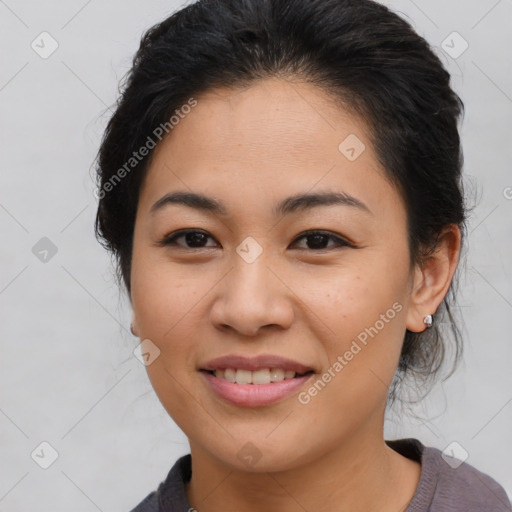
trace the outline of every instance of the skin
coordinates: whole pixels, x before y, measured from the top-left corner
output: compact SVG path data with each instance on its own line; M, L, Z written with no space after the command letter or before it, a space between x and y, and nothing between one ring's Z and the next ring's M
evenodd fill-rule
M456 226L446 226L438 251L421 266L410 267L405 206L396 188L387 180L370 143L368 129L363 120L348 113L314 85L267 78L243 90L216 89L198 97L198 104L157 147L140 194L135 226L131 280L134 331L142 339L149 339L162 351L146 371L163 406L189 439L194 471L186 490L190 503L198 512L276 510L284 512L311 510L340 511L403 511L418 486L421 466L390 449L382 439L387 391L396 370L405 330L424 331L423 316L436 311L447 292L459 259L460 233ZM255 355L269 353L291 358L315 368L314 382L348 349L357 335L373 324L397 302L403 307L306 406L298 402L297 393L273 405L251 409L230 404L211 392L198 370L206 361L229 354ZM277 217L271 212L275 203L297 193L342 190L363 202L372 213L342 205L330 205ZM197 192L224 202L228 215L213 214L173 203L151 215L150 208L161 196L173 191ZM188 227L207 232L201 247L188 245L184 236L174 246L158 244L167 235ZM356 247L337 246L335 239L326 238L327 249L315 249L314 240L298 236L314 228L348 240ZM355 161L349 161L337 147L350 134L355 134L367 147ZM240 257L235 248L249 235L262 247L262 254L251 264ZM262 456L256 464L247 467L236 455L250 441Z

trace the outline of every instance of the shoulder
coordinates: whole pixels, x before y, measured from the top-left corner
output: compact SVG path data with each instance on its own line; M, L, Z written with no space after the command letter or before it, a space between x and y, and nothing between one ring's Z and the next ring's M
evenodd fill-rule
M394 449L403 455L421 462L422 467L420 479L416 492L405 512L450 510L448 511L480 512L484 510L488 512L512 512L512 505L503 487L488 475L480 471L471 465L456 458L448 456L437 448L424 446L417 439L403 439L387 443Z
M191 508L188 502L186 494L186 483L190 480L191 472L191 455L187 454L177 460L169 472L165 480L161 482L157 489L146 496L147 497L129 512L186 512Z
M426 464L430 463L438 475L437 487L435 497L440 504L452 505L455 510L464 510L469 512L486 510L488 512L512 512L512 506L503 487L492 478L469 464L448 456L435 447L424 447L424 456Z
M134 508L129 512L160 512L159 502L158 495L158 491L153 491L142 501Z

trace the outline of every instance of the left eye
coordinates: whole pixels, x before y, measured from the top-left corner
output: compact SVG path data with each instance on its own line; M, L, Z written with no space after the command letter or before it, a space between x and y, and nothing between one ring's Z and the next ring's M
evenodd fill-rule
M310 245L309 249L316 250L329 249L333 247L326 247L330 240L335 241L335 247L352 246L349 242L328 232L314 231L304 233L295 239L295 243L299 240L303 239L308 240L307 244Z

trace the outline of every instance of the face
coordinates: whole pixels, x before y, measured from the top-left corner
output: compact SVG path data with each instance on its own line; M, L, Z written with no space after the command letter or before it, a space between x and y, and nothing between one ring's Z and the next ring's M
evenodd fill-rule
M141 190L135 226L131 278L131 296L136 331L157 356L146 369L162 405L188 437L192 448L228 466L256 471L282 470L300 466L348 445L381 437L387 390L395 372L407 323L412 277L409 261L405 208L397 190L386 179L370 143L366 124L331 102L324 92L311 85L268 79L241 91L219 89L196 98L198 103L157 147ZM209 200L184 200L175 193L197 194Z

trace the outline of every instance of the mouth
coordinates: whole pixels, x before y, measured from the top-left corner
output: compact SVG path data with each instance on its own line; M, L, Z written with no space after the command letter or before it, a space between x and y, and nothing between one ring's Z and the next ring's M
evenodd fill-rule
M270 405L290 396L301 388L315 373L314 369L297 361L278 356L266 355L249 358L242 356L233 355L215 359L203 365L199 369L208 387L216 396L237 406L250 407L257 407Z

